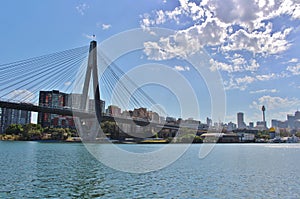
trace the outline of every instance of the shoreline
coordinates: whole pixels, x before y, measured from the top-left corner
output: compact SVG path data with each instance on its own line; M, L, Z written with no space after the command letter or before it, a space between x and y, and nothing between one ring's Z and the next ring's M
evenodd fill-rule
M245 144L300 144L300 142L294 143L290 143L284 142L280 143L266 142L205 142L201 143L181 142L121 142L113 142L107 141L109 142L93 141L75 141L57 140L0 140L1 143L1 141L6 142L28 142L47 143L69 143L96 144L121 144L128 145L135 144L142 145L161 144L242 144L240 145Z

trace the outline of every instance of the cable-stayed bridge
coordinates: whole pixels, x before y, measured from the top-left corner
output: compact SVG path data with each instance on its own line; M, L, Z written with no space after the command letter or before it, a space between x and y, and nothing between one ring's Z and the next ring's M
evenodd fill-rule
M119 103L114 105L124 107L128 106L136 108L145 107L153 107L156 103L144 90L136 85L133 80L126 76L124 72L102 52L97 50L97 45L96 41L92 41L89 46L82 47L42 56L6 64L0 65L0 107L21 110L70 116L75 116L83 119L95 117L100 124L103 121L117 121L125 124L133 122L140 126L146 126L177 130L180 125L163 123L142 118L133 118L129 116L116 116L104 113L103 107L101 105L100 94L111 95L117 85L119 87L118 92L114 94L115 101ZM68 107L56 106L41 103L39 99L39 92L43 90L45 91L54 89L80 96L79 103L73 99L69 99ZM90 97L94 99L93 111L88 111L88 102ZM131 93L128 87L133 86L137 88L135 92ZM124 101L124 96L130 95L130 102ZM153 111L163 113L162 109ZM99 80L99 68L102 73ZM100 65L106 65L107 67L103 69ZM121 78L127 81L120 81Z

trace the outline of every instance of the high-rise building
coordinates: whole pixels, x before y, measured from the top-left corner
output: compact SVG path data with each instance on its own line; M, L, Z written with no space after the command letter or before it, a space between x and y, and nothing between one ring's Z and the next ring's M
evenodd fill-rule
M239 129L246 128L246 125L244 121L244 113L240 112L238 113L237 114L237 121L238 127Z
M40 91L39 100L39 106L43 106L47 107L58 108L69 107L68 104L70 95L57 90L53 90L51 91ZM47 113L38 113L38 124L41 124L42 127L56 127L71 128L75 128L73 120L74 119L70 116L63 116L55 114Z
M295 116L291 115L287 115L287 118L288 128L293 129L294 127L295 120Z
M5 133L6 128L10 125L13 124L20 124L24 125L25 124L29 124L31 121L31 111L20 110L14 109L4 108L0 108L0 133Z

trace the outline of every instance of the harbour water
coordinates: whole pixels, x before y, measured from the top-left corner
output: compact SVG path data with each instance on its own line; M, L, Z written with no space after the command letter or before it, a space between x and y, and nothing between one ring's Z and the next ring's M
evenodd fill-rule
M157 171L141 174L126 173L106 167L91 155L82 143L50 143L28 142L10 142L0 142L0 198L300 198L300 144L217 144L204 160L199 158L200 143L192 145L184 155L172 164L165 168ZM127 151L154 150L163 145L139 145L129 144L120 146Z

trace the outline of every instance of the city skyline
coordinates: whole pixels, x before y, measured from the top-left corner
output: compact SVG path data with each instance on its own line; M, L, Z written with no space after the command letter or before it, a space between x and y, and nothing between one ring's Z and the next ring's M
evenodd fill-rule
M18 6L12 1L5 1L1 7L2 31L0 57L1 63L9 63L80 46L85 46L96 34L96 40L100 43L115 34L134 28L140 28L158 27L174 29L177 34L164 39L170 42L172 37L176 45L168 47L169 53L163 57L153 54L153 52L133 54L117 63L126 71L133 67L143 63L148 63L154 60L161 61L180 73L190 81L193 87L197 91L200 104L200 117L190 116L203 121L211 115L210 96L203 80L197 80L192 67L184 62L175 59L172 55L176 48L184 50L178 55L191 54L203 47L211 56L210 69L220 71L226 95L226 118L221 120L225 122L236 122L236 114L244 111L246 124L261 120L261 106L266 105L266 121L270 125L272 119L284 120L287 114L293 114L300 106L299 82L300 68L300 58L297 52L300 45L299 33L300 29L300 15L299 4L294 1L284 1L263 3L263 1L237 2L229 1L182 1L138 1L133 5L131 1L126 0L121 2L95 2L91 1L77 2L68 2L50 1L29 3L25 2L18 2ZM161 88L150 86L144 89L151 93L155 90L164 91L166 95L156 96L159 101L163 101L170 116L180 117L180 111L175 108L178 104L173 96L172 104L165 101L172 95ZM222 10L239 7L236 11L226 15ZM246 15L243 10L252 10L251 14ZM166 48L163 43L157 43L157 46Z

